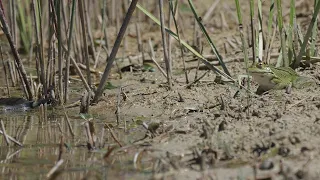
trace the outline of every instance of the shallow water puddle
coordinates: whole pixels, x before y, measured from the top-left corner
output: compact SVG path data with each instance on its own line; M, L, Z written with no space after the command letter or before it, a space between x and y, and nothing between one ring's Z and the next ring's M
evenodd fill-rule
M87 147L87 139L83 124L84 120L80 118L69 118L71 126L75 135L76 136L72 137L65 116L52 115L50 111L45 122L37 112L27 112L29 113L3 114L0 115L5 127L6 133L24 145L20 147L11 142L8 147L3 135L0 141L1 145L0 152L0 179L45 179L52 168L58 161L60 155L63 162L56 172L58 174L51 174L50 178L56 175L58 179L79 179L89 177L96 179L102 179L115 177L122 179L137 176L138 179L146 176L151 175L152 165L151 161L146 152L140 157L134 166L134 158L136 153L139 152L138 147L130 146L120 148L114 141L107 129L105 129L103 142L100 140L104 122L101 120L96 120L95 124L98 138L95 150L89 151ZM114 133L123 144L127 144L134 137L129 137L120 129L113 128ZM63 135L62 146L62 154L60 146L62 134ZM116 147L111 151L111 147Z

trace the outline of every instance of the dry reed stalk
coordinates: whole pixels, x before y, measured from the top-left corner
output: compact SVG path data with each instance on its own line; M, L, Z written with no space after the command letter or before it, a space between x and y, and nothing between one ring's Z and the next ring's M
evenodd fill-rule
M2 126L0 126L3 133L3 135L7 145L8 147L10 144L10 142L8 137L6 133L5 127L4 126L3 121L4 120L0 119L0 125Z
M207 11L203 17L203 21L206 22L207 22L208 19L212 17L211 14L212 16L212 12L213 12L220 1L221 0L216 0L210 7Z
M10 77L12 84L13 87L17 86L16 85L16 78L14 69L11 61L7 61L7 65L10 73Z
M173 38L168 34L166 34L166 36L168 44L168 58L170 62L170 66L169 66L171 69L170 71L172 71L172 64L173 66L172 55L172 42ZM168 15L168 27L166 28L171 29L171 20L172 22L171 14L172 16L170 9L170 5L168 2L168 10L169 8Z
M82 97L81 102L80 109L80 113L88 114L87 113L89 112L90 98L90 92L92 91L86 91Z
M12 53L14 57L16 63L16 67L19 71L21 75L21 82L23 82L24 86L26 89L26 90L25 94L27 95L27 99L32 100L33 98L30 85L28 82L28 81L26 73L24 66L21 61L20 57L15 44L13 41L10 31L9 27L6 20L3 9L2 10L3 5L2 0L0 0L0 20L2 25L2 29L3 31L6 35L8 41L11 48Z
M59 150L58 161L62 159L62 156L64 152L64 136L62 135L61 134L60 139Z
M117 11L116 6L116 2L118 1L114 0L111 0L111 6L108 7L110 7L108 12L111 12L109 16L110 18L111 25L114 25L116 21L116 9Z
M10 94L9 82L8 77L7 68L4 62L3 57L2 47L0 45L0 53L3 67L5 76L5 79L7 91L8 97L12 96Z
M46 177L49 178L56 172L59 167L63 164L64 160L62 159L60 159L55 165L52 169L49 169L51 170L47 173Z
M97 137L96 136L96 132L95 128L94 123L91 118L88 123L89 123L90 134L91 134L92 139L94 147L95 149L96 145Z
M44 109L43 113L44 113L45 122L48 122L48 105L46 102L44 105Z
M181 43L180 34L177 21L176 20L178 16L178 10L177 12L178 4L176 1L176 5L174 9L173 10L173 6L172 4L170 5L171 2L169 2L170 8L170 10L173 15L172 14L174 24L175 24L177 36L178 38L179 46L181 57L183 63L183 67L186 80L186 84L190 83L189 82L188 73L186 70L185 58L184 57L183 47Z
M62 48L62 42L61 25L61 21L60 23L61 15L60 9L61 7L61 3L60 5L61 0L54 1L57 3L57 12L55 9L55 5L53 1L54 0L51 0L50 2L51 12L52 10L53 23L55 26L56 34L58 41L58 94L58 100L60 105L62 103L63 93L63 67Z
M201 53L201 50L200 49L202 46L200 35L199 33L201 32L197 31L196 32L197 36L196 37L196 47L198 47L198 52ZM201 61L199 57L198 60L196 71L195 74L194 81L198 78L199 66L200 68Z
M29 77L31 86L31 90L34 97L38 97L36 96L34 95L36 95L35 91L36 87L35 89L35 82L34 84L32 76L30 73Z
M88 46L92 48L92 54L93 60L94 62L98 61L96 59L96 51L95 46L93 40L92 32L91 27L91 22L89 14L87 10L88 9L89 9L87 5L86 1L83 1L84 10L85 20L87 27L86 26L90 45Z
M91 150L95 148L93 138L91 134L89 123L90 122L86 122L85 125L85 129L87 137L88 149Z
M104 1L103 8L103 13L102 11L103 16L102 21L103 19L103 30L104 36L105 46L107 50L107 54L109 55L110 51L109 53L110 48L109 45L108 36L107 25L106 25L108 21L108 17L105 11L106 5L106 0L102 0Z
M157 62L155 59L155 55L151 39L149 37L149 41L150 53L151 59L153 62L164 76L166 78L167 78L167 74L165 72Z
M67 21L68 23L67 18L67 17L65 9L65 7L67 7L64 3L64 1L61 1L61 10L63 22L65 32L65 36L68 37L68 28ZM67 4L71 4L70 0Z
M250 20L251 24L250 22L251 36L251 45L253 57L254 57L253 62L256 62L256 57L257 59L256 52L256 33L255 33L256 31L254 26L255 24L254 11L251 10L250 16ZM253 3L253 0L250 0L250 3ZM253 4L252 5L253 7Z
M64 106L63 107L64 112L65 116L65 119L67 123L68 127L69 130L73 138L75 135L73 129L68 116Z
M165 28L164 19L163 4L163 0L159 0L159 7L160 17L161 29L162 43L164 55L165 64L166 64L167 81L169 89L170 90L172 90L172 82L171 67L171 63L168 54L168 48L166 40Z
M132 1L124 19L123 23L120 29L112 50L109 57L107 59L107 65L100 81L100 83L98 87L94 97L93 102L97 102L100 97L101 96L107 79L111 69L117 53L124 35L131 18L134 11L136 7L138 0L132 0Z
M70 64L70 60L71 46L73 30L74 23L74 18L76 2L77 1L73 0L72 3L72 7L70 20L69 24L70 30L69 28L68 42L68 46L66 62L65 72L64 87L65 85L64 98L64 103L67 103L68 99L68 95L69 95L68 91L69 87L69 78Z
M101 135L99 147L102 148L104 147L104 142L105 132L105 128L103 127L102 126Z
M110 133L112 137L120 147L124 147L123 146L117 137L114 133L113 131L108 124L105 124L110 132Z
M54 76L55 70L53 54L54 52L54 42L53 44L54 38L54 25L53 18L51 15L48 19L49 33L47 41L49 45L48 49L47 50L47 63L46 80L46 86L49 87L49 86L54 84ZM50 11L50 3L48 3L48 8Z
M70 59L73 66L75 67L76 71L80 77L83 83L85 88L86 88L87 92L91 91L90 90L90 87L87 82L85 78L84 77L84 76L81 71L75 59L75 57L74 59L71 55L70 58ZM67 48L63 46L63 50L66 52L68 52ZM89 70L90 72L90 69Z
M45 70L43 52L44 51L43 44L43 36L42 27L41 16L40 12L38 12L39 23L38 25L37 18L36 9L39 11L41 10L37 8L35 4L35 0L32 0L32 7L31 5L33 11L34 25L37 48L36 59L36 68L38 73L37 73L40 78L40 83L43 84L44 88L43 94L46 92L47 88L45 80ZM39 30L38 28L39 25ZM31 51L32 53L32 50Z
M41 120L41 122L46 122L44 119L44 107L42 103L39 107L39 112L40 110L39 116L39 120Z
M14 0L10 0L8 4L9 8L8 7L9 11L10 16L9 14L10 27L13 40L14 43L17 44L17 38L16 21L17 17L16 16L16 8L15 10L16 1Z
M259 23L258 30L258 46L259 52L258 56L260 62L261 61L263 60L263 43L264 45L263 33L262 22L263 24L262 17L262 7L261 0L258 0L258 25Z
M17 145L22 147L23 145L12 137L8 135L7 134L8 139L13 142ZM0 134L4 134L5 133L1 130L0 129Z
M142 56L142 62L146 61L145 60L143 50L143 46L141 38L141 35L139 23L135 23L137 37L138 51ZM139 59L138 62L140 63Z
M193 24L194 25L193 28L193 40L192 45L195 47L197 47L197 38L198 34L197 30L198 30L197 26L197 22L195 18Z
M85 17L84 6L83 1L79 1L79 10L81 25L82 33L83 43L83 47L85 59L86 65L88 67L90 67L90 62L88 50L87 35L87 31L85 21ZM87 81L89 86L91 86L92 82L91 81L91 75L90 70L91 69L87 68Z

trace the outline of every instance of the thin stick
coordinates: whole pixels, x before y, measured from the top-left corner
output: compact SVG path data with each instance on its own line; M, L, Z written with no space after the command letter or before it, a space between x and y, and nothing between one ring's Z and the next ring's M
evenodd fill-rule
M90 131L89 122L86 122L85 124L85 128L87 136L88 142L89 143L91 147L89 148L94 148L94 142Z
M7 62L6 60L6 66L7 64L9 74L11 81L11 86L15 87L16 86L14 73L12 69L11 61L10 58Z
M6 133L5 128L3 122L3 121L1 118L0 121L2 131L5 138L5 140L8 146L10 145L9 139Z
M117 106L116 115L117 125L119 125L120 121L120 106L121 98L120 100L121 96L121 93L122 89L120 85L117 98ZM126 123L125 124L125 132L126 130ZM125 120L123 121L126 122Z
M289 66L288 56L287 51L286 44L286 40L285 33L286 35L285 29L283 25L282 7L282 2L281 0L277 0L276 2L277 8L278 25L280 36L281 43L282 59L282 66L287 67ZM277 64L279 64L278 62Z
M72 3L72 7L70 21L70 25L68 41L67 59L66 59L65 76L64 83L65 88L64 95L64 103L67 103L68 99L68 95L69 81L70 61L71 45L71 44L73 32L73 28L74 22L73 24L74 19L75 9L76 4L76 0L73 0Z
M252 0L250 0L250 20L251 24L250 22L251 32L251 42L252 50L253 58L254 56L253 62L256 62L257 58L256 53L256 35L254 26L255 26L254 10L254 1ZM239 27L241 26L240 24Z
M90 87L84 77L77 63L73 57L71 55L70 58L72 64L76 69L76 70L82 81L85 87L88 92L90 91ZM67 48L63 46L64 47L62 47L65 52L68 52ZM89 70L90 72L90 69Z
M21 146L22 148L23 145L12 137L8 135L7 136L9 140L10 140L19 146ZM0 129L0 134L4 134L5 133L1 130Z
M262 4L261 0L258 0L258 21L259 25L258 29L259 27L258 36L259 34L258 39L259 39L258 42L259 52L258 56L260 62L261 61L263 60L263 33L262 22L263 24L262 19L262 9L261 4Z
M58 160L61 160L62 158L62 156L64 152L64 137L62 134L60 137L59 151ZM60 123L59 124L60 126Z
M131 18L134 11L136 7L138 0L132 0L132 1L126 15L122 25L119 31L119 33L113 47L112 51L110 55L107 59L108 62L103 75L100 81L100 83L98 87L94 97L93 102L97 102L100 97L101 96L107 79L111 69L117 53L124 35Z
M271 49L271 47L272 47L276 32L276 28L275 27L271 38L267 48L267 54L266 58L267 56L266 61L269 65L270 63Z
M6 86L7 88L8 97L10 97L10 91L8 79L7 68L6 67L3 59L2 46L0 46L0 53L2 62L5 75Z
M63 159L60 159L51 170L47 173L46 177L48 178L62 165L64 161Z
M103 141L104 143L105 128L103 126L101 132L100 144L100 148L103 148L103 143L104 145Z
M79 1L79 9L82 32L83 40L83 46L85 58L87 68L88 67L90 67L90 62L88 50L87 37L87 31L86 29L84 15L85 15L83 1ZM90 87L91 83L92 85L91 80L91 74L89 68L87 70L87 81Z
M66 119L69 130L73 138L75 135L73 131L73 128L72 127L68 116L64 106L63 107L65 116L65 120Z
M172 40L173 40L171 36L168 34L166 34L166 36L168 44L168 50L167 48L168 54L168 59L170 62L170 67L169 65L170 69L171 67L170 72L172 72L172 68L173 64L172 59ZM170 11L169 9L168 14L168 24L167 28L170 29L171 29L171 15L173 16ZM170 10L170 5L168 2L168 4Z
M203 17L203 21L205 22L211 17L213 17L211 15L214 10L220 1L221 0L216 0L210 7L207 11Z
M11 158L16 156L14 155L16 155L22 151L23 149L24 148L19 148L18 150L10 154L9 153L7 154L5 159L1 160L0 163L4 163L8 161L7 160L11 159Z
M58 85L59 103L62 104L63 92L63 68L62 49L62 40L61 25L61 21L60 23L61 18L61 14L60 10L61 6L60 4L60 0L56 1L57 10L55 11L54 1L50 1L51 3L51 8L53 12L53 18L55 21L56 28L57 33L58 45Z
M206 71L203 75L196 79L192 82L186 85L186 88L189 88L194 84L199 81L204 77L205 77L205 75L210 71Z
M149 37L149 43L150 51L150 55L153 62L164 76L166 79L167 77L167 75L161 67L157 62L155 59L155 55L151 39Z
M163 0L159 0L159 4L160 18L161 31L162 41L163 50L164 54L164 58L166 66L167 80L169 88L169 90L172 90L172 86L171 71L171 65L168 53L168 49L166 40L165 31L164 17L163 8Z
M86 1L84 1L83 2L84 10L84 14L86 18L85 17L87 28L87 32L89 40L90 46L92 49L92 54L93 60L94 62L98 61L95 59L97 58L96 56L96 52L94 44L92 35L91 26L89 15L87 10L88 8ZM87 2L91 3L91 1L87 1Z
M135 25L137 36L138 51L142 56L142 61L143 63L145 59L144 56L143 49L142 45L143 46L141 38L140 28L138 23L135 23ZM139 58L138 61L139 63Z
M106 12L106 0L103 0L103 7L102 11L103 10L102 14L103 18L102 17L103 23L103 30L104 34L105 46L107 50L107 54L109 55L109 48L110 50L109 46L108 35L106 25L107 22L106 22L108 19Z
M186 84L188 84L189 83L188 74L186 70L185 57L184 59L183 45L181 43L180 35L178 26L175 15L176 14L173 8L172 1L169 2L171 12L173 17L173 21L175 25L176 30L179 43L180 51L183 64L184 71L186 80ZM177 8L177 2L176 0L175 11ZM216 0L219 1L221 0Z
M15 44L17 44L17 40L16 35L17 35L16 30L16 11L15 7L16 3L15 0L13 0L8 4L9 8L10 16L10 20L9 20L10 22L12 37Z
M115 135L113 131L107 123L106 125L109 130L111 134L111 135L116 142L120 147L124 147L123 146Z
M43 47L42 23L41 10L38 6L36 8L36 5L35 0L32 0L32 4L34 21L34 25L36 40L37 48L36 59L39 64L37 62L37 68L38 76L40 71L40 82L44 85L44 89L43 94L47 89L45 81L45 70L44 66ZM37 20L39 20L39 24L38 24ZM39 25L39 29L38 30L38 25ZM38 19L37 16L37 15L38 15ZM40 64L40 69L39 67ZM39 5L38 3L37 4L38 5ZM37 13L39 14L35 14Z

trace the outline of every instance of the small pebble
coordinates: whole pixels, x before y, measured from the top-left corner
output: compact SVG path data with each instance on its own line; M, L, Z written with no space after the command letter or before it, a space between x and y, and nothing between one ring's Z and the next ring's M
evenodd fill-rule
M295 174L295 176L299 179L304 179L305 175L305 172L301 171L303 170L298 170Z
M266 160L264 161L259 165L259 169L262 170L269 170L273 168L274 167L274 163L270 160Z

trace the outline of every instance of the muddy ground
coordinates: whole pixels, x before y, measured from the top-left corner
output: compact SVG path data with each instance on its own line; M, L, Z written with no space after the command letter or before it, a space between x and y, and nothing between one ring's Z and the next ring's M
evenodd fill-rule
M110 81L114 84L122 87L121 96L118 89L105 91L105 95L100 102L90 108L90 113L99 116L107 116L112 119L116 118L117 103L120 99L118 114L120 118L121 132L126 120L127 130L125 138L119 140L123 143L137 147L136 152L138 156L137 165L138 172L152 171L151 177L158 179L298 179L319 179L320 131L320 96L319 86L307 88L299 90L293 89L290 95L284 91L270 92L260 96L251 95L227 83L223 84L215 82L216 76L214 72L205 70L198 71L197 78L206 73L199 81L187 87L185 77L182 71L183 67L180 56L180 50L174 46L172 51L174 87L172 91L168 90L166 80L157 68L155 72L145 72L139 71L122 73L122 80L115 71L114 76ZM235 14L235 11L231 12L225 11L227 26L219 25L217 20L205 22L210 34L227 63L227 67L234 78L245 73L241 50L240 39L235 19L227 14ZM312 3L308 1L298 1L297 6L298 21L304 30L310 21ZM320 65L316 63L305 69L299 69L298 73L312 78L319 84ZM197 67L197 61L191 61L192 57L191 53L186 53L189 80L194 82L196 70L189 67ZM153 37L156 43L160 35L150 31L155 27L145 25L142 38ZM280 41L275 39L272 62L276 62ZM156 52L158 62L164 67L161 45ZM203 36L203 42L204 54L212 54ZM233 2L226 1L217 6L221 8L230 8ZM149 125L149 132L142 125L132 126L143 122ZM139 163L148 162L153 166L139 167ZM226 42L230 40L236 44L233 48ZM252 82L251 90L255 91L257 86ZM129 178L138 178L142 175L138 173ZM192 28L185 30L186 34L192 32ZM214 13L214 17L219 19L219 13ZM284 3L284 8L288 9L288 4ZM188 40L192 41L191 37L187 36ZM243 13L248 13L246 8Z
M100 136L102 127L108 125L110 129L105 128L108 135L103 150L108 150L103 155L109 170L108 177L117 177L123 179L140 179L144 178L167 179L320 179L320 157L320 87L316 86L303 89L295 89L289 94L282 90L270 92L259 96L238 89L231 83L220 83L215 73L205 69L200 62L200 70L196 71L198 62L192 54L185 52L186 64L190 83L205 74L199 81L192 84L186 83L180 49L177 48L178 43L172 40L173 81L173 90L169 90L164 77L156 67L154 72L146 72L138 68L133 72L126 71L118 75L116 65L108 80L118 88L106 91L98 103L90 107L89 112L95 122L98 136ZM210 19L203 22L223 58L233 78L245 74L243 57L237 23L234 1L221 1L217 6ZM148 39L152 38L155 48L157 61L164 69L163 53L159 28L155 24L142 22L140 28L145 51L149 52ZM311 19L313 1L297 1L297 19L304 35ZM126 50L119 49L118 58L135 57L141 55L137 50L135 26L131 25L128 30L127 42L122 47L126 46ZM193 40L193 21L191 12L182 12L181 16L185 18L182 25L183 29L183 39L192 44ZM320 76L320 66L317 62L309 67L297 70L299 74L307 76L313 79L319 84ZM200 38L204 55L213 57L212 63L217 63L204 37L199 33ZM81 94L78 84L73 78L70 87L77 90L71 92L71 101L77 101ZM196 6L203 15L212 2L208 0L199 1L193 0ZM271 63L275 62L279 53L280 40L276 37L273 45ZM79 107L69 107L67 111L71 119L78 119ZM243 4L243 11L246 30L248 26L249 14L248 4ZM283 4L286 23L288 23L289 1ZM110 43L115 40L115 29L110 27ZM264 2L264 14L268 14L268 2ZM103 72L105 63L101 62L97 70ZM256 90L257 85L252 81L251 88L252 93ZM95 32L96 39L100 36L101 32ZM110 135L111 129L116 137ZM85 144L85 137L82 142L77 144ZM119 125L115 123L118 117ZM150 58L148 54L144 58Z

